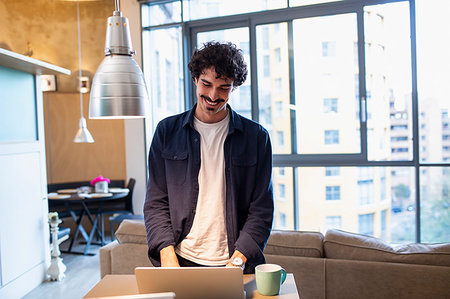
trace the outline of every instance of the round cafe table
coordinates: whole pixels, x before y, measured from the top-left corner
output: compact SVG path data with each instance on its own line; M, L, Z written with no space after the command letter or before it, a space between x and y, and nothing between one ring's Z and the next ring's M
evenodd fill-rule
M94 245L105 245L103 229L100 231L98 226L99 222L99 218L103 210L102 210L109 200L110 201L124 198L128 195L129 190L125 188L111 188L112 193L78 193L76 189L66 189L58 190L57 193L52 193L48 194L49 206L63 204L67 208L68 212L74 220L76 224L76 228L73 236L71 239L67 253L77 253L86 255L90 255L89 252L90 246L95 243L92 243L95 232L102 242ZM73 246L80 232L86 243L83 253L72 251ZM88 234L82 224L83 219L86 215L93 226ZM80 210L77 216L76 210Z

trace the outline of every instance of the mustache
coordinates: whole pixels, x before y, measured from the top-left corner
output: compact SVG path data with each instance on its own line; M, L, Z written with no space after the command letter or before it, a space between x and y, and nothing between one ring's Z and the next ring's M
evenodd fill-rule
M214 103L225 102L225 100L224 99L220 99L220 98L213 101L211 98L207 96L201 95L200 97L205 100L207 100Z

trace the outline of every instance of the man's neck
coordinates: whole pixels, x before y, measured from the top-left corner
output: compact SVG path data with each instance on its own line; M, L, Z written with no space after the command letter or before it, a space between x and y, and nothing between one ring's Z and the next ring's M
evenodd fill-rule
M207 123L216 123L221 121L225 118L226 118L229 112L227 107L216 113L212 114L205 113L201 110L199 106L197 104L194 114L195 117L202 122Z

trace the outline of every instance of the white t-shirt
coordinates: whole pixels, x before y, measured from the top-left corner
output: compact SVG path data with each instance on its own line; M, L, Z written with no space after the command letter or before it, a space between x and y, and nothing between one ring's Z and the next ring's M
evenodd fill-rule
M198 264L210 266L219 266L224 265L228 262L229 258L226 224L226 185L225 174L224 143L228 132L229 122L229 113L224 119L216 123L204 123L194 117L194 126L200 135L201 163L198 179L199 185L199 192L197 205L192 227L189 233L186 237L175 249L176 253L182 257Z

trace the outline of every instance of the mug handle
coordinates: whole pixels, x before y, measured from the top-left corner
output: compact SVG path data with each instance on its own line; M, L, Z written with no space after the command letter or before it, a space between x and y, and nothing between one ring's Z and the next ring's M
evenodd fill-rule
M286 272L284 268L281 268L281 284L283 284L285 282L286 278Z

